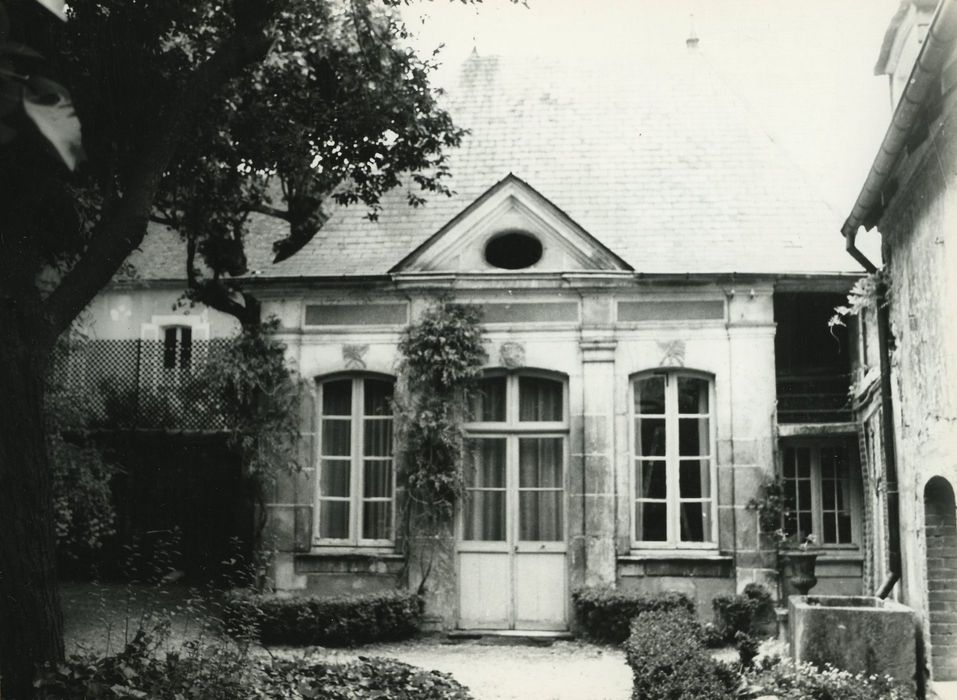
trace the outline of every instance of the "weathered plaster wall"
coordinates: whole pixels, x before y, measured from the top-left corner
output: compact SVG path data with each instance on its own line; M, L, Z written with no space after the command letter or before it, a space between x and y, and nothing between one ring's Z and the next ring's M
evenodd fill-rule
M81 316L79 324L82 330L94 339L140 339L142 325L152 323L155 317L190 316L209 326L209 338L234 336L239 331L239 324L233 317L202 306L191 307L180 303L185 288L158 285L154 287L131 289L116 288L105 291L97 295ZM167 318L163 321L167 323L172 319Z
M893 198L879 225L884 238L884 256L890 272L891 299L890 312L892 331L896 343L892 363L901 512L903 572L902 600L917 611L925 625L936 611L946 615L950 621L957 623L957 566L952 588L944 591L927 591L927 547L923 489L930 478L940 476L957 486L957 275L957 129L957 115L952 106L949 115L938 126L913 163L907 164L913 174L903 173L900 192Z
M711 597L739 589L752 580L767 582L774 577L773 558L759 544L755 514L744 508L774 464L774 417L775 395L772 288L767 286L734 291L712 286L687 289L558 291L553 289L483 289L458 295L469 302L570 301L580 304L580 321L488 325L489 367L503 366L500 354L503 343L519 343L524 349L524 367L555 371L567 376L569 409L566 528L569 589L586 584L618 584L627 589L648 591L683 590L697 598L702 616L710 615ZM640 372L678 365L713 376L716 449L716 545L710 550L674 557L674 552L636 552L631 550L631 377ZM310 408L303 417L305 472L280 484L268 510L277 548L276 584L282 588L339 592L368 590L395 582L401 568L394 555L377 551L359 556L310 547L315 470L312 459L315 418ZM303 303L340 303L353 299L347 289L300 302L276 300L265 307L282 318L291 359L307 381L340 371L359 370L396 374L398 327L303 328ZM639 322L616 322L616 302L669 300L727 302L726 318L705 320L667 319ZM430 613L436 626L454 626L456 602L454 542L447 541L427 584ZM411 318L428 304L428 295L377 291L377 301L410 299ZM419 583L413 561L409 583Z

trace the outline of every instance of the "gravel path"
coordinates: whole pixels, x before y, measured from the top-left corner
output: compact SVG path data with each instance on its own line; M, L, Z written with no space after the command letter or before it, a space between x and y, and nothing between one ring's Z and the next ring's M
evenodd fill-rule
M511 640L506 643L494 639L453 641L440 638L428 638L400 643L368 645L356 650L345 651L322 649L309 651L331 660L349 660L361 656L386 656L423 668L447 672L470 689L477 700L628 700L631 690L631 675L621 650L571 641L557 641L549 645L519 644Z

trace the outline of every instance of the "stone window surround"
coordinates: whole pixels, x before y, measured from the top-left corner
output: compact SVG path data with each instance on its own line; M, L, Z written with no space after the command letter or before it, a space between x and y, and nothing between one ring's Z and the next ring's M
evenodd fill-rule
M628 380L628 486L630 554L641 558L645 552L650 557L671 556L668 552L693 558L699 555L706 558L714 556L718 550L718 483L716 449L716 431L717 427L715 377L712 373L691 368L658 368L643 370L630 374ZM665 541L640 541L635 538L635 492L635 431L636 415L634 407L636 381L656 375L666 375L670 377L686 376L707 380L709 388L710 476L710 511L711 525L710 540L702 542L683 542L677 537L670 537ZM667 478L669 482L678 480L677 458L673 459L670 449L666 448ZM678 508L678 487L668 493L668 511ZM669 406L666 410L676 418L678 406ZM674 518L677 523L677 514L670 514Z
M316 438L314 447L316 471L313 516L313 554L342 555L361 553L372 555L387 555L395 552L396 500L396 471L394 459L395 451L394 446L395 434L393 430L393 443L391 530L394 538L369 540L360 538L361 521L362 481L357 476L362 470L362 455L358 454L359 436L363 430L361 403L363 395L360 382L366 379L391 382L394 388L396 378L390 375L367 371L345 371L316 377ZM350 482L350 537L346 539L330 539L320 537L322 448L322 387L325 383L345 379L352 381L352 400L353 404L351 421L352 443L350 458L352 463Z

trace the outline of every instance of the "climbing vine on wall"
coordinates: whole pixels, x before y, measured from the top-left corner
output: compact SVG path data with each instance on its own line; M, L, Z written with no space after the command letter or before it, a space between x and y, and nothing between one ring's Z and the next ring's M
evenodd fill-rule
M461 467L466 449L463 427L482 367L487 358L481 325L482 317L479 307L439 301L427 310L418 321L404 330L399 346L401 355L400 376L401 389L396 400L399 434L400 480L406 491L403 523L407 536L429 532L450 523L456 504L465 492Z
M286 345L275 336L279 325L277 319L269 319L263 323L245 328L221 357L206 367L203 376L218 404L217 409L223 413L228 430L228 445L240 455L246 476L253 489L253 497L260 501L266 488L274 483L279 471L297 471L300 467L297 460L300 435L300 409L302 398L302 384L286 362Z
M847 299L847 304L835 307L834 313L829 320L828 324L830 328L839 325L846 325L846 319L853 316L858 316L868 309L876 309L881 297L881 288L888 289L886 282L887 273L884 268L859 279L848 292ZM886 292L883 303L887 304Z

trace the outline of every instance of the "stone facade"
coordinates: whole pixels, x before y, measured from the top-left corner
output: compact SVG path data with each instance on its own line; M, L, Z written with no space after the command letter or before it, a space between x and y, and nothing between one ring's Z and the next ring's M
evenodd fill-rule
M933 552L933 514L937 506L925 489L932 478L943 478L952 490L957 484L957 325L952 309L957 308L957 251L951 241L957 214L957 112L952 106L912 165L912 175L904 182L880 222L891 292L890 317L895 346L892 357L893 384L901 514L901 544L904 569L902 599L919 613L926 627L932 660L943 658L933 647L946 644L951 659L957 656L957 574L947 584L937 576L930 591L929 570L942 564L940 552ZM957 677L953 664L947 666L950 677ZM952 554L943 559L950 564L957 564ZM939 620L938 632L934 635L935 620Z

